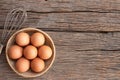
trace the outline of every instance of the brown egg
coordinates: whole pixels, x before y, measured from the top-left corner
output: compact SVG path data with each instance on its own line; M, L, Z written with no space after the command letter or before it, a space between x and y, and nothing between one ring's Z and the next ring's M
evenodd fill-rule
M36 58L32 60L31 63L31 67L32 71L36 72L40 72L44 69L45 65L44 61L43 60L39 58Z
M21 32L17 34L15 39L17 44L20 46L25 46L29 44L30 42L30 38L29 34L24 32Z
M31 45L27 45L29 46L25 47L23 53L25 58L30 59L34 59L37 55L37 48Z
M38 50L38 56L42 59L46 60L50 58L52 55L52 50L49 46L45 45L41 46Z
M37 32L33 34L32 33L31 40L32 45L34 45L36 47L42 46L45 42L45 38L43 34L38 32Z
M12 59L17 59L21 57L22 57L23 48L17 45L13 45L9 48L8 53L9 57Z
M24 72L28 71L30 67L30 61L24 58L19 58L21 59L18 59L15 65L17 71L21 73Z

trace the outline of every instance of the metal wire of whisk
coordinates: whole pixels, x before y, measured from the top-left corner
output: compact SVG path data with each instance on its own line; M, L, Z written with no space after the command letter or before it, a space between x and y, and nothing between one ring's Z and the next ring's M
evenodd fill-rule
M15 32L13 31L19 30L22 26L22 24L26 21L27 17L27 12L22 8L18 8L11 10L7 15L6 20L4 26L3 33L2 31L2 36L0 40L0 54L3 48L4 45L5 47L7 40L8 38L9 40L9 37Z

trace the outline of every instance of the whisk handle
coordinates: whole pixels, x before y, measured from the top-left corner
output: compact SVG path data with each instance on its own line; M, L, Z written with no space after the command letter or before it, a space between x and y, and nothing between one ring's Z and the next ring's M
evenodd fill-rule
M3 45L1 43L0 46L0 55L3 49Z

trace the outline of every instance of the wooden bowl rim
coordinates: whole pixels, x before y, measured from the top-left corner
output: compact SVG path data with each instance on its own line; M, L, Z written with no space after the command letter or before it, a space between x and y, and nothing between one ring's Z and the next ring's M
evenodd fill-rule
M28 27L30 28L24 28L17 31L10 37L6 45L6 51L5 49L6 54L6 58L9 65L12 69L12 70L18 74L19 75L23 77L28 78L37 77L42 75L49 70L49 69L52 65L55 59L56 53L56 51L54 43L51 37L45 32L39 29L35 28L34 28ZM46 38L49 38L52 44L53 48L53 58L50 64L49 65L44 71L37 74L33 76L30 75L30 76L19 73L17 70L15 70L14 66L13 68L9 60L8 53L8 46L11 40L14 36L20 32L24 31L28 30L26 31L31 30L35 31L33 30L40 32L46 36L48 37Z

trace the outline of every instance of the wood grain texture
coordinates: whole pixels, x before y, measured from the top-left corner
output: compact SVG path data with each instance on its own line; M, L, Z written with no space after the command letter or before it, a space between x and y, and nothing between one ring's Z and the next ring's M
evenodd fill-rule
M72 47L74 50L79 51L116 51L120 50L120 33L118 32L102 33L96 33L98 32L94 33L96 32L91 33L87 32L88 33L78 32L60 32L48 31L44 31L46 32L52 37L54 42L56 43L54 44L60 47L64 46L65 47ZM1 29L0 31L1 31L0 33L2 33Z
M7 63L5 56L4 49L2 54L0 57L0 80L119 80L120 78L120 0L47 0L49 1L41 0L0 0L0 34L1 36L6 15L11 9L18 7L23 7L27 10L28 14L28 18L27 22L22 26L25 27L36 27L41 29L47 32L53 39L55 43L57 52L56 59L53 65L47 73L42 76L35 78L26 79L19 76L14 72L12 70Z
M77 13L54 13L46 14L42 14L36 15L39 13L31 13L27 14L29 15L28 19L28 23L27 25L29 24L34 26L34 25L38 27L39 28L44 28L50 30L66 31L120 31L120 14L110 13L97 13L89 12L85 12L81 13L79 12Z
M46 0L48 1L42 0L33 0L35 1L31 0L8 0L10 1L6 0L2 0L0 1L1 5L0 4L1 8L0 10L4 10L5 8L5 10L17 7L24 7L28 10L30 11L41 12L62 12L66 11L64 12L79 11L85 11L89 12L90 11L105 12L119 12L120 8L120 1L118 0Z
M87 12L79 13L81 12L75 13L46 13L42 14L40 13L28 12L28 18L27 22L22 26L25 27L32 26L46 30L63 31L70 31L68 32L73 31L109 31L107 32L112 31L120 31L120 14L118 13L99 13ZM0 15L1 19L0 17L0 28L3 28L4 23L6 14L6 11L5 14L1 14ZM3 13L5 11L1 12Z
M62 47L56 46L57 50L57 56L54 64L47 73L42 76L36 78L26 79L23 78L19 76L14 72L10 68L6 61L4 52L0 57L0 66L1 70L0 77L1 80L119 80L120 76L120 57L120 51L106 51L108 52L102 51L83 51L77 52L79 51L74 51L73 48L69 47Z
M35 78L29 79L25 79L17 75L16 74L16 73L12 71L6 61L5 55L3 51L2 55L0 57L1 57L0 64L3 64L1 65L0 66L1 70L0 77L1 80L39 80L39 79L44 80L85 80L114 80L114 79L118 80L120 77L119 73L120 75L119 69L120 69L119 65L120 61L119 62L120 57L119 44L119 38L120 33L119 32L113 33L91 33L73 32L75 33L69 32L62 32L46 31L53 39L55 43L56 47L57 54L56 59L54 64L48 72L42 76ZM1 34L1 30L0 32Z
M12 9L16 7L24 6L24 7L28 12L28 20L24 26L29 26L27 25L33 26L37 26L38 28L42 28L46 30L63 31L120 31L120 25L119 27L120 21L120 3L119 5L120 1L118 0L97 0L59 0L50 0L46 1L42 0L34 0L36 1L30 0L8 0L10 1L5 0L1 0L0 3L0 27L1 29L4 24L4 23L6 15L10 9Z
M56 45L61 46L59 47L64 46L69 46L73 48L75 49L73 50L80 51L90 51L88 50L93 51L97 50L95 51L99 51L103 50L101 51L106 51L110 50L111 52L111 50L115 51L116 50L120 50L120 34L119 32L113 33L89 33L75 32L77 33L69 32L70 33L66 32L57 32L57 35L56 32L47 32L50 34L54 41Z

